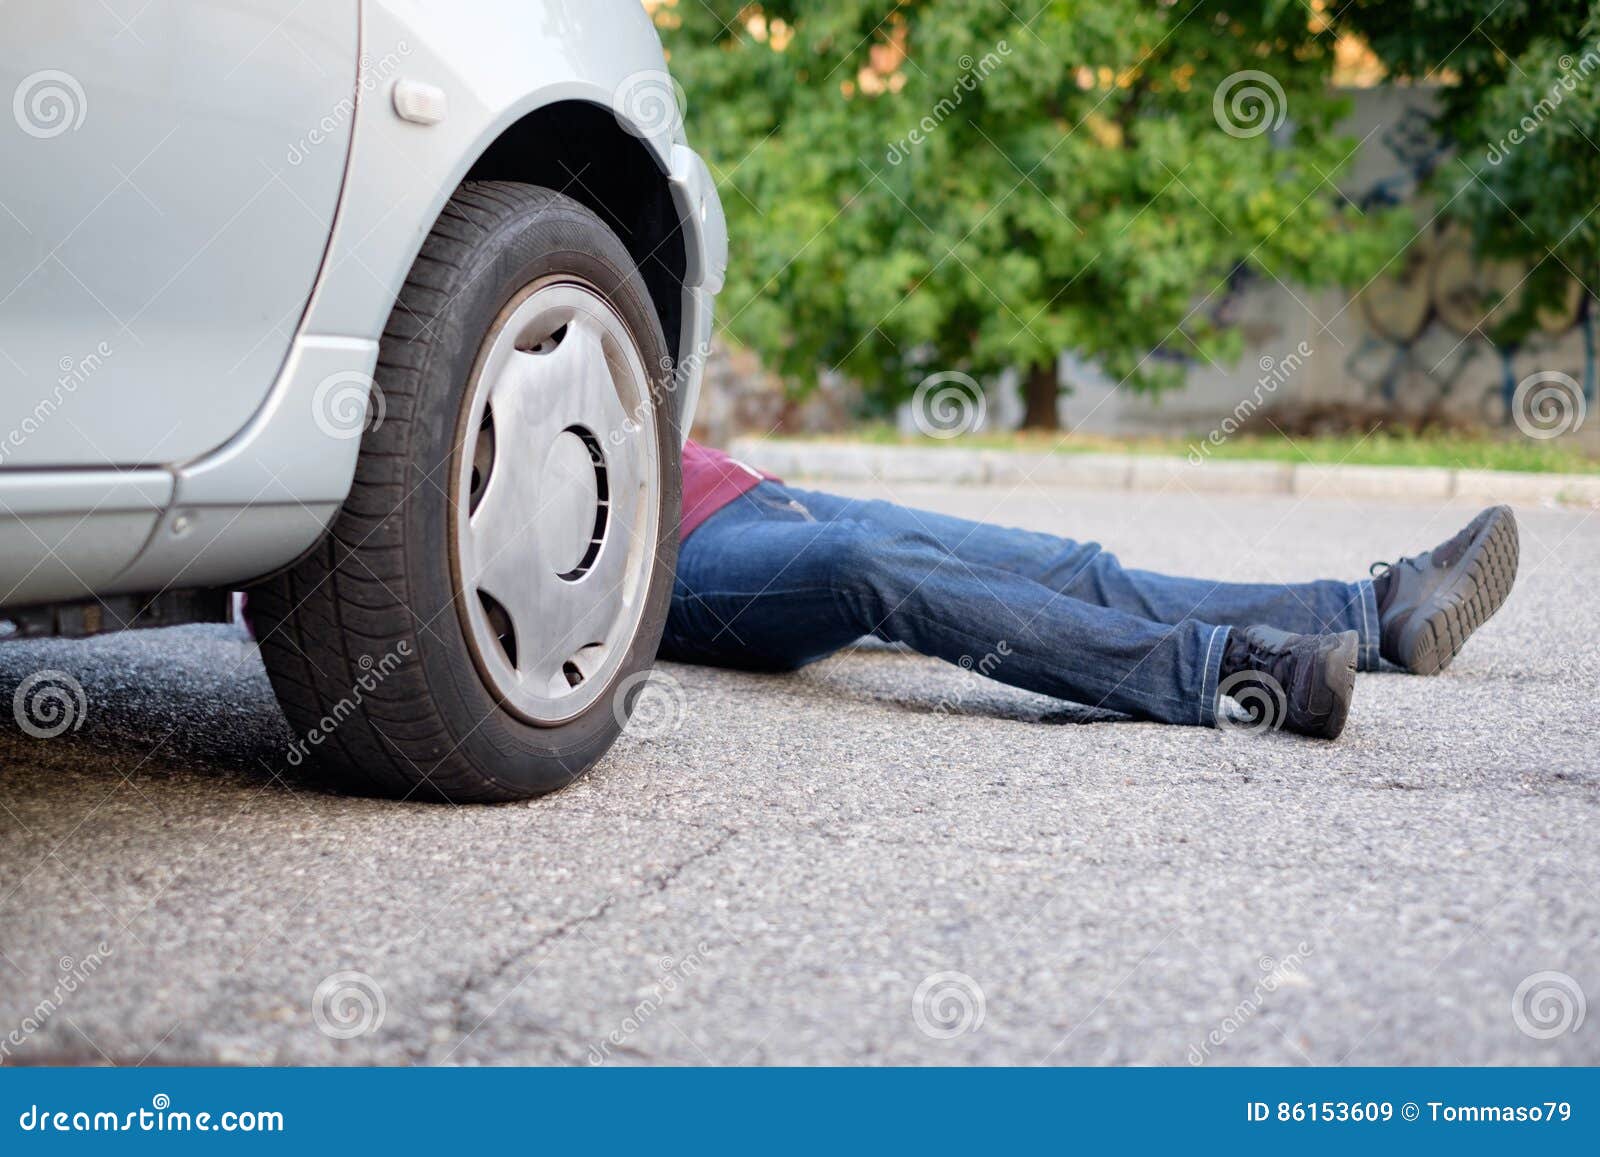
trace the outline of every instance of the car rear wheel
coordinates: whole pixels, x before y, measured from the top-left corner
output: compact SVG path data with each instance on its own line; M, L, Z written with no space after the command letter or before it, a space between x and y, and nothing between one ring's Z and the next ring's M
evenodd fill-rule
M387 795L466 802L516 799L560 788L584 772L606 751L626 720L629 692L655 657L670 598L680 494L679 437L670 396L672 359L646 289L622 242L590 210L551 190L500 182L468 182L452 198L421 250L384 333L354 487L324 542L298 565L251 591L248 607L272 683L296 736L286 762L310 765L344 787Z

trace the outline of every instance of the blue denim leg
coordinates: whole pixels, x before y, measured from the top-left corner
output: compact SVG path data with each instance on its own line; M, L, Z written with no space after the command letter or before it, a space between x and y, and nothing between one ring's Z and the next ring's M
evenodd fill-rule
M811 508L811 495L766 482L706 521L683 545L662 654L668 659L765 670L794 668L833 652L865 634L875 634L1034 692L1166 722L1207 725L1214 722L1218 675L1228 627L1193 619L1166 625L1062 594L1018 571L955 555L935 534L880 518L847 518L831 506L823 517Z
M818 519L850 518L885 529L924 534L962 562L1015 572L1073 598L1159 623L1174 624L1190 620L1230 626L1270 625L1293 633L1359 632L1361 670L1379 669L1379 619L1371 583L1328 580L1288 584L1222 582L1177 577L1122 567L1115 555L1093 542L1079 542L1043 533L992 525L872 500L858 500L825 493L788 488Z

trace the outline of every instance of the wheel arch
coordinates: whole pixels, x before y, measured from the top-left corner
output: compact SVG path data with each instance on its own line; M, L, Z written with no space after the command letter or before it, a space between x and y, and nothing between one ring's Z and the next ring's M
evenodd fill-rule
M640 270L674 359L678 358L687 260L682 223L667 176L642 140L623 129L612 110L585 100L561 100L533 109L511 124L487 145L468 171L468 180L506 180L552 188L592 209L617 234Z

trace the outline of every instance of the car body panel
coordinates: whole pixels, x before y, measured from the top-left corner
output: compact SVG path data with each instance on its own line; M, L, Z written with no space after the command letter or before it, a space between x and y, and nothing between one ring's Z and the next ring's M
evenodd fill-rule
M7 468L159 465L198 457L231 438L261 404L285 361L324 255L347 159L350 103L358 50L358 0L334 0L295 7L240 0L154 4L127 26L93 0L17 0L0 6L0 92L13 97L0 125L0 271L0 403L13 421L0 428L0 460ZM65 391L77 396L22 431L14 422ZM74 372L88 359L93 372Z
M0 568L6 605L22 605L98 592L109 585L148 540L161 510L170 503L174 480L167 470L6 471L0 491Z

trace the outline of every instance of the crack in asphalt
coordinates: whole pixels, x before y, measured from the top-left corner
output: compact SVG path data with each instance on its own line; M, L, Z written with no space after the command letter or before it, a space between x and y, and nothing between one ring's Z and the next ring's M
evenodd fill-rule
M447 1056L454 1054L477 1029L482 1027L527 978L543 964L555 945L586 925L597 923L621 903L665 891L690 867L720 853L740 832L724 827L721 835L709 844L647 878L636 893L620 898L614 894L609 895L587 912L563 921L545 932L528 945L504 956L478 980L478 972L470 972L451 998L449 1020L457 1039ZM468 1007L474 996L486 995L509 975L521 971L521 976L489 1012L470 1025ZM530 1031L557 1038L563 1035L532 1024ZM524 972L521 966L542 951L543 955Z

